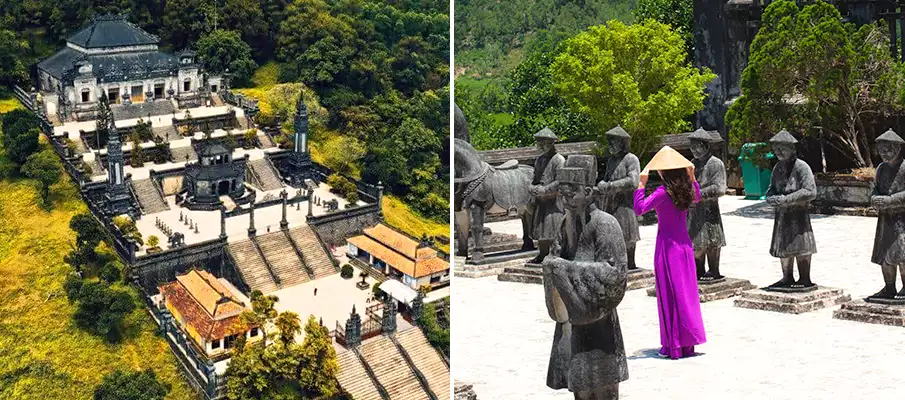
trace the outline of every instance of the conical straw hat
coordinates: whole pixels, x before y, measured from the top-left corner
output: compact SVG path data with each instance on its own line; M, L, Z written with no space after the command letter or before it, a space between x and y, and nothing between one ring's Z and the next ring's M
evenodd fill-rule
M677 151L668 146L664 146L660 151L659 150L644 169L648 171L655 170L683 169L694 165Z

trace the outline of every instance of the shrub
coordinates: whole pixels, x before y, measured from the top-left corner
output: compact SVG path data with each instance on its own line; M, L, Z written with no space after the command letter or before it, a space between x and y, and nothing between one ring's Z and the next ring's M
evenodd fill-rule
M103 265L100 270L98 275L100 279L108 283L113 283L119 281L122 277L122 265L117 261L110 261Z
M125 317L135 310L136 305L132 297L127 292L111 287L105 283L98 281L88 281L82 280L75 276L70 276L64 285L69 301L77 304L77 308L73 318L79 327L113 342L118 341L121 337Z
M120 370L116 370L104 376L103 381L95 388L94 395L94 400L163 400L172 387L169 384L158 381L155 373L151 370L131 372L125 372Z
M159 239L158 237L154 235L150 235L147 241L147 245L152 248L154 248L158 247L159 243Z
M341 267L341 277L345 279L348 279L352 277L354 273L353 267L348 264L346 264Z
M385 294L379 287L380 282L375 282L372 286L372 292L376 298L381 299L385 296Z

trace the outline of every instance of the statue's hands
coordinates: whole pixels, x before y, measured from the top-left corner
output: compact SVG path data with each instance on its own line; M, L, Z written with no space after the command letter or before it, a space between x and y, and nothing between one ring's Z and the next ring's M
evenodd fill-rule
M601 193L606 193L609 189L611 186L609 182L602 181L598 182L598 183L596 187L598 192Z
M880 209L886 208L889 206L890 202L890 196L873 196L871 199L872 204L877 208Z
M784 200L785 196L779 195L775 195L777 196L770 196L766 198L767 203L773 206L777 206L781 204Z
M536 185L531 185L533 186L529 186L528 191L529 189L529 194L531 194L533 196L537 196L540 186Z

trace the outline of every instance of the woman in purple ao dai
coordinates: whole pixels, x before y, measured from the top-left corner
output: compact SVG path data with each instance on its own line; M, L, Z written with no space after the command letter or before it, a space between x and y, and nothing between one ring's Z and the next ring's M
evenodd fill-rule
M656 210L658 221L658 229L655 248L654 265L661 343L660 357L675 359L692 356L694 352L694 346L706 342L698 291L696 269L693 246L686 226L687 211L692 202L701 201L700 187L694 176L694 166L683 169L671 169L658 171L665 184L645 198L645 187L648 175L642 172L638 189L634 192L634 211L639 216L652 210Z

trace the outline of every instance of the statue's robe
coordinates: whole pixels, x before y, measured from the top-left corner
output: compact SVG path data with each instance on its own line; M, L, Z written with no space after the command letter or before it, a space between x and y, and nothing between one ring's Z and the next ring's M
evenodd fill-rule
M877 169L874 189L871 196L890 196L889 207L878 210L877 225L871 262L881 265L905 265L905 162L899 160L892 164L882 162Z
M595 208L590 214L576 217L570 210L564 220L553 249L554 254L565 259L564 266L556 267L546 263L544 283L548 312L556 324L547 377L547 386L554 389L568 388L573 393L616 384L629 378L622 335L616 308L624 296L627 285L627 259L625 246L618 223L614 217Z
M766 197L781 195L786 196L780 205L775 206L774 228L770 250L771 256L782 258L805 256L815 254L817 250L809 215L809 205L816 197L816 186L813 173L808 165L803 161L797 158L785 162L781 161L774 167L769 188L766 193Z
M556 231L563 221L564 209L558 191L557 172L565 165L565 157L555 151L542 154L535 162L534 177L532 185L544 187L544 193L538 195L533 198L533 240L554 240Z
M725 194L727 187L726 171L724 163L718 158L712 155L693 160L696 178L701 188L702 200L689 208L687 223L689 234L695 250L712 250L726 246L725 238L718 200Z
M634 203L633 192L639 186L640 172L640 163L637 157L631 153L626 153L622 155L613 156L607 159L605 173L602 180L612 185L606 193L601 193L598 203L598 208L616 218L622 230L624 242L628 246L634 245L640 238L637 217L633 210Z

